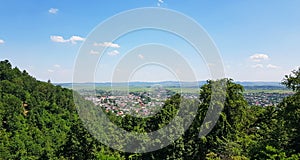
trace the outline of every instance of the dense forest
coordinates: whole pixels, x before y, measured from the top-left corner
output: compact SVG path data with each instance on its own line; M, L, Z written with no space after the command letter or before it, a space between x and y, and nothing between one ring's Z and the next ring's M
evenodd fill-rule
M205 159L209 160L216 159L285 159L296 160L300 159L300 68L285 76L282 84L296 93L286 98L278 106L261 107L248 105L243 95L244 88L230 79L219 80L226 83L226 96L225 103L220 106L222 110L219 118L211 132L205 136L199 137L200 128L211 101L212 96L212 86L220 81L208 81L199 91L199 103L195 118L190 126L184 134L167 147L151 152L138 154L121 152L110 148L96 140L84 127L84 123L79 116L73 97L73 91L47 82L42 82L37 80L25 71L21 71L6 60L0 62L0 159L190 159ZM188 100L177 94L167 100L161 111L154 116L145 118L134 117L129 115L121 117L110 112L106 113L110 120L123 129L140 133L147 133L160 129L170 122L178 113L181 102L188 105L195 102ZM90 109L96 108L91 102L80 100ZM136 146L142 151L144 146ZM185 114L192 114L187 109ZM185 119L178 119L179 124ZM175 132L176 128L172 129L170 133ZM157 143L149 141L148 144ZM131 141L124 139L120 141Z

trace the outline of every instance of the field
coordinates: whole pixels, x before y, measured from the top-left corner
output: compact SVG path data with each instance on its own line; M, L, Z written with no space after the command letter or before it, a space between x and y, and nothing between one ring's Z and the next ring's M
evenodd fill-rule
M144 86L131 86L127 87L123 86L112 86L114 87L108 86L97 86L96 85L95 90L112 91L116 91L127 92L125 91L132 92L150 92L156 87ZM294 92L290 90L282 87L281 88L275 87L262 88L261 86L253 86L249 87L245 86L244 94L253 93L269 93L286 94L290 94ZM200 89L200 87L198 88L196 87L182 88L175 86L166 86L168 87L163 87L163 89L172 91L178 93L191 94L195 94L199 93ZM93 91L94 87L90 85L80 85L82 86L77 86L76 89ZM73 87L69 86L65 88L71 88Z

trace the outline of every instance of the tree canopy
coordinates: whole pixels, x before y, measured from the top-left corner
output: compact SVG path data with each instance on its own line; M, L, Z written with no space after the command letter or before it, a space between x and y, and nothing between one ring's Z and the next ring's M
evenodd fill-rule
M0 159L187 159L191 160L196 159L284 159L300 159L300 92L299 88L300 76L300 69L285 77L282 83L296 92L291 96L287 97L277 106L260 107L248 105L243 95L244 88L230 79L225 79L214 81L210 80L200 88L196 116L188 129L177 139L171 144L159 150L142 154L124 153L110 148L97 141L84 126L83 122L80 118L73 100L73 91L59 86L55 86L50 82L41 82L31 76L25 71L20 71L17 67L13 68L9 61L0 61ZM167 100L161 110L155 116L143 118L127 115L122 117L110 112L106 114L112 122L125 130L140 133L147 133L159 130L170 122L178 114L181 104L188 105L195 104L196 100L185 99L179 94L175 94ZM213 102L221 109L216 113L220 115L215 125L209 134L199 137L200 127L212 125L212 121L204 121L204 117L208 114L211 103L213 84L226 84L225 90L216 90L225 93L224 103ZM90 109L96 109L92 102L82 100L83 105ZM140 140L154 145L162 143L157 141L151 142L146 138ZM176 123L181 124L185 122L185 118L178 118ZM178 128L171 128L169 132L171 136ZM125 142L133 139L119 139L115 136L116 140ZM183 114L192 115L192 111L185 110ZM144 146L135 146L142 151Z

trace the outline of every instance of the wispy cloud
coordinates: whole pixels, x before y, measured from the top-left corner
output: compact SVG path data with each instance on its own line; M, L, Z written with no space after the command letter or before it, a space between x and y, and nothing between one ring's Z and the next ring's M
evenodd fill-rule
M61 36L50 36L50 38L53 42L64 43L69 42L66 40Z
M76 43L78 41L83 41L86 39L79 36L73 36L69 39L72 43Z
M88 53L96 55L101 53L97 52L99 51L92 50Z
M55 8L51 8L47 11L51 14L57 14L59 10L60 9Z
M120 46L121 45L110 42L96 43L96 42L92 45L97 46L107 47L114 48L120 48Z
M158 0L157 2L157 6L160 7L164 2L164 0Z
M76 44L78 42L83 41L86 39L79 36L72 36L68 39L65 39L61 36L53 35L55 36L50 36L50 38L53 42L62 43L66 43L71 42L72 44Z
M260 61L269 59L269 56L265 54L255 54L251 56L250 55L250 59L255 62L260 62Z
M141 59L144 59L144 56L141 54L140 54L137 56Z
M0 44L4 44L6 42L4 40L0 39Z
M60 68L61 66L58 64L57 64L52 65L56 68Z
M281 67L278 66L270 64L266 65L260 64L256 64L251 66L253 68L264 68L273 69L277 69Z
M53 73L55 71L51 69L46 70L50 73Z
M252 65L252 68L264 68L263 64L255 64L257 65Z
M119 51L115 50L112 50L114 51L108 52L109 57L110 56L115 56L119 54Z
M276 69L281 67L275 65L269 64L265 67L272 69Z

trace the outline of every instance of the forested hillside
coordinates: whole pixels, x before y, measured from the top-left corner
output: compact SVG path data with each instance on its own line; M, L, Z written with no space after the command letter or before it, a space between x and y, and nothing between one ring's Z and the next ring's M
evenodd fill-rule
M170 145L160 150L142 154L123 153L109 148L95 140L87 131L79 118L73 99L73 94L71 90L60 87L47 82L41 82L32 77L25 71L21 72L18 68L13 68L8 61L0 61L0 159L187 159L191 160L198 159L292 159L296 160L300 158L300 86L300 69L285 77L283 84L297 93L286 98L277 106L261 107L248 105L243 96L243 87L229 79L224 79L227 85L225 103L219 119L212 131L204 137L198 137L201 125L210 103L212 85L217 82L209 81L201 87L199 99L200 103L197 111L197 115L192 124L184 134ZM123 117L117 116L113 113L108 113L110 120L126 130L143 133L155 131L167 124L178 112L180 102L187 104L194 103L176 94L167 101L159 113L152 117L144 118L133 117L129 115ZM93 103L85 102L89 105Z
M73 94L71 90L63 88L59 86L55 86L50 83L38 81L32 77L25 71L21 72L18 68L12 68L11 64L7 61L1 61L0 64L0 159L103 159L110 158L121 159L118 153L110 151L108 148L98 143L84 128L78 116L73 100Z

